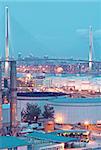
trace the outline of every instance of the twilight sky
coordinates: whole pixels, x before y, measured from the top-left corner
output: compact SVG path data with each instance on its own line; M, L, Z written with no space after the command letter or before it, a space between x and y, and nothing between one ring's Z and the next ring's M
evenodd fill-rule
M26 55L28 56L31 52L35 56L42 56L47 55L50 57L64 57L68 58L72 57L76 59L80 58L81 59L88 59L89 44L88 33L85 29L89 29L90 24L93 28L93 31L100 29L100 32L94 34L94 46L93 57L97 60L101 60L101 0L80 0L82 1L76 0L46 0L48 1L42 0L36 0L38 1L32 0L0 0L0 56L4 56L4 52L5 38L4 40L5 32L4 28L5 24L5 6L9 6L10 24L10 55L17 56L20 51L24 57ZM78 29L82 29L81 32L78 32Z

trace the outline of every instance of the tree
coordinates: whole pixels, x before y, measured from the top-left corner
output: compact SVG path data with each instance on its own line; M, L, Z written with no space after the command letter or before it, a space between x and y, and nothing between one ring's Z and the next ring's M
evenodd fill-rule
M39 117L41 113L41 109L40 108L37 104L33 104L27 103L27 106L25 110L24 107L21 113L21 115L22 121L32 123L33 122L37 122L38 118Z
M44 118L48 119L49 118L54 118L54 108L51 106L47 104L48 105L44 105L44 110L43 114L42 114Z

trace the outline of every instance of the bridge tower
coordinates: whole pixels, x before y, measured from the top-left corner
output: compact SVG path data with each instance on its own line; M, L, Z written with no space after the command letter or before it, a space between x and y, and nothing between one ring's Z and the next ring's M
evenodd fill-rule
M9 59L9 12L8 7L5 7L5 61L6 59L5 64L5 73L6 79L8 77L9 67L9 61L8 63Z
M92 26L90 26L89 29L89 69L90 73L92 71L92 67L93 53L93 35Z
M11 129L17 125L17 97L16 80L16 61L14 60L10 60L9 55L9 16L8 7L6 7L5 10L5 60L0 60L0 129L4 128L4 126L7 127L11 126ZM4 64L4 69L5 67L4 74L5 74L4 81L5 81L6 79L7 83L10 76L10 85L8 86L4 86L4 89L2 89L2 70L3 72L2 68L2 64ZM7 112L3 106L4 106L7 105L11 107L7 108L9 107L6 108L10 110ZM7 97L8 102L6 103L4 99L3 100L2 96ZM7 115L8 119L7 123L5 123L5 117L6 119L5 115ZM5 94L3 95L2 93L4 92Z

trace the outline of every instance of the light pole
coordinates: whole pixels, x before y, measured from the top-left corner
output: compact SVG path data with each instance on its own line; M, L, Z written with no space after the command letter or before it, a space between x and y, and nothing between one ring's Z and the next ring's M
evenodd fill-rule
M89 125L89 121L85 121L84 124L85 127L88 131Z

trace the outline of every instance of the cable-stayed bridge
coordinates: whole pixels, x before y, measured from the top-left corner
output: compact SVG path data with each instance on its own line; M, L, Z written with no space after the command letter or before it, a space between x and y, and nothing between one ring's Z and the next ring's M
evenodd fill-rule
M76 67L78 68L82 68L82 69L86 67L87 67L87 72L93 72L97 70L97 73L101 72L101 67L100 69L101 63L100 61L97 61L93 60L93 48L94 50L93 41L93 31L91 26L90 25L89 30L89 59L87 60L76 59L60 58L46 58L48 57L44 58L40 58L30 57L21 58L16 60L20 66L21 64L32 65L37 65L35 66L42 65L47 65L51 66L53 65L57 66L66 67L66 65L70 67L70 68L74 68L74 71ZM6 76L9 69L9 67L8 62L14 59L10 58L9 51L9 46L10 44L12 48L11 40L12 41L11 37L10 28L10 24L9 11L7 6L5 9L5 34L6 32L5 37L5 59L2 59L2 61L5 61L5 72Z

